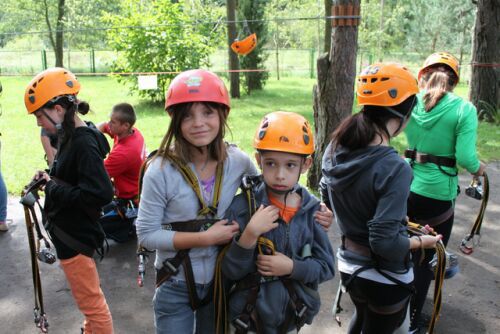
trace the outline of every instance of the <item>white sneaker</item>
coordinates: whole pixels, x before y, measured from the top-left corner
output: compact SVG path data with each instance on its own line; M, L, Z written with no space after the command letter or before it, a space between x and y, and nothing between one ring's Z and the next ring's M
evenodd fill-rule
M8 231L9 228L6 222L7 221L0 221L0 230L1 232L5 232Z

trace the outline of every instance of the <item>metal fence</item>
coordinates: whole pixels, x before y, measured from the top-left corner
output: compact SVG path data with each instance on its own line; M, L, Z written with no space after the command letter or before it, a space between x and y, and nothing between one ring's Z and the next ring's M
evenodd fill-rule
M316 78L316 60L319 53L314 49L266 49L267 57L265 68L275 77L288 76ZM0 75L33 75L55 64L54 51L44 50L20 51L9 50L0 50ZM111 72L111 65L119 56L119 51L99 50L64 50L64 65L75 73L104 74ZM386 52L383 61L395 61L405 64L416 74L424 59L420 53L404 53ZM221 49L216 51L209 57L210 69L214 71L228 71L228 50ZM361 49L358 53L357 63L358 69L379 60L375 56ZM462 61L461 76L463 82L468 82L470 75L470 56L465 56Z

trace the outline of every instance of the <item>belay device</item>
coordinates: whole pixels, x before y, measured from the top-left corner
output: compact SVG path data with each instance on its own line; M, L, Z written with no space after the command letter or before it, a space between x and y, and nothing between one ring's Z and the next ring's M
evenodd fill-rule
M469 255L473 253L473 248L479 244L480 240L480 231L482 224L489 197L489 181L488 177L485 172L483 175L483 184L479 177L474 177L470 185L465 192L468 196L478 200L482 200L480 208L479 213L474 224L473 225L469 234L464 237L459 248L464 254Z
M56 262L56 257L46 237L42 234L42 230L35 211L35 204L37 204L43 217L44 213L39 202L39 197L38 192L42 186L46 183L45 179L41 178L33 181L25 187L22 193L20 202L23 206L25 215L25 220L30 250L34 292L34 321L36 326L40 329L42 333L48 333L49 324L45 312L43 302L42 288L38 261L44 262L50 264ZM35 234L35 229L37 238L35 241Z

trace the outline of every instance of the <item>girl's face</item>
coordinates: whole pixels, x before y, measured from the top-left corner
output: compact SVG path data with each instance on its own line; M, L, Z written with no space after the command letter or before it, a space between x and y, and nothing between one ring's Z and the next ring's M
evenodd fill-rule
M64 116L64 111L61 106L57 105L52 108L42 108L38 110L34 114L37 121L37 126L44 128L48 133L55 134L58 132L54 124L50 121L48 117L57 123L62 123Z
M181 122L181 131L184 138L192 145L196 147L203 147L212 143L219 133L220 125L220 119L217 110L209 108L208 106L202 103L194 103Z

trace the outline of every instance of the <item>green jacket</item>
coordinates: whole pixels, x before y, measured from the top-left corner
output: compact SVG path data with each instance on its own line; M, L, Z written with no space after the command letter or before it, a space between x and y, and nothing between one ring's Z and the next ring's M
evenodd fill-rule
M422 98L425 92L421 92L418 96L417 102L405 131L410 149L415 149L419 152L440 156L456 158L457 164L472 173L477 172L480 165L477 155L476 148L477 128L478 124L476 108L470 103L451 93L447 93L429 113L425 111ZM419 164L415 162L413 166L414 179L411 185L411 191L423 196L439 200L453 200L457 197L458 177L447 175L439 170L438 166L432 163ZM441 167L450 174L456 174L456 168Z

